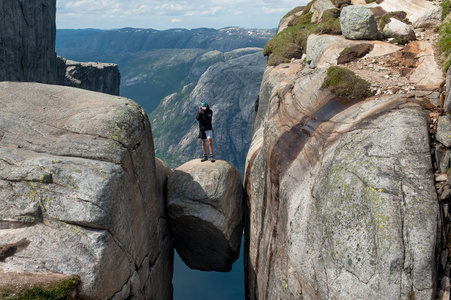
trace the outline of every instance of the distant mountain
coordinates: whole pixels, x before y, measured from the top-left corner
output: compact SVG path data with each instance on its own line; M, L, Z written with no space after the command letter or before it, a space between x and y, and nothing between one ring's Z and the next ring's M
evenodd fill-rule
M163 30L127 28L112 30L82 29L78 30L68 29L57 30L57 37L56 46L58 54L65 57L76 60L82 60L81 57L88 54L92 57L97 55L112 54L116 55L133 52L147 51L161 49L189 49L196 48L206 50L218 50L222 52L227 52L235 49L249 47L264 47L268 40L275 35L275 29L248 29L236 27L228 27L221 29L200 28L191 30L185 29L175 29Z
M71 60L82 61L98 61L115 63L119 65L122 77L120 94L136 101L149 113L155 109L163 98L173 93L180 92L183 87L191 83L196 84L202 74L213 64L225 61L224 53L240 48L251 47L263 47L266 43L275 33L275 29L249 29L234 27L219 29L220 30L203 28L190 30L184 29L173 29L161 31L150 29L141 29L127 28L115 30L82 29L78 30L67 29L57 30L56 50L59 55Z

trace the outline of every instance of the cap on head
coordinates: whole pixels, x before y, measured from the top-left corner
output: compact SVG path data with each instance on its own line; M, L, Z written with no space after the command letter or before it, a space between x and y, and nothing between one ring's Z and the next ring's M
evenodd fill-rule
M204 101L202 101L201 104L201 106L206 107L208 104Z

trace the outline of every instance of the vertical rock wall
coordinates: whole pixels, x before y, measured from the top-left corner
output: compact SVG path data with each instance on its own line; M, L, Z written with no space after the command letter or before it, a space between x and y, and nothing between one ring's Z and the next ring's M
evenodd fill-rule
M49 83L56 83L57 70L55 49L56 27L55 21L56 13L56 0L38 0L34 1L18 0L1 0L0 6L0 81L23 81Z
M89 62L85 63L67 60L63 59L65 71L63 76L64 80L59 84L67 86L71 86L93 91L105 93L113 95L119 95L120 89L120 82L121 78L118 66L116 64L108 63L97 63Z

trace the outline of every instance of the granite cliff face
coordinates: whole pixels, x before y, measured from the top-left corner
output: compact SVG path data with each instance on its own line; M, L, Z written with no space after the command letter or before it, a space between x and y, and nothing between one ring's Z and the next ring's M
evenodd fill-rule
M61 85L77 87L82 89L104 93L119 96L120 82L121 77L118 66L116 64L106 63L94 63L90 62L86 63L77 62L63 59L65 70L64 81Z
M26 81L48 83L57 83L57 63L55 51L55 44L56 28L55 24L56 8L56 0L28 1L23 1L5 0L0 3L0 22L1 26L0 35L0 75L0 81L10 80L13 81Z
M153 298L170 300L172 293L172 274L173 250L166 219L163 180L164 172L156 173L151 130L147 116L137 104L127 99L71 88L31 83L13 83L5 82L0 84L0 192L2 200L0 204L0 242L3 248L26 240L23 247L2 257L0 268L7 272L31 272L75 274L80 276L79 297L90 299L124 299L130 297L137 299Z
M89 64L71 62L66 66L66 60L56 56L55 48L56 28L55 20L56 14L56 0L28 1L17 1L5 0L0 3L1 28L0 33L0 81L36 82L63 85L73 86L89 90L119 95L120 75L117 65Z
M253 137L246 164L245 187L247 195L245 258L247 297L251 299L412 299L433 299L437 296L449 295L449 252L445 250L440 268L438 259L442 250L441 211L437 194L431 143L435 115L441 113L440 94L444 76L433 57L437 36L429 25L419 25L416 31L420 41L398 46L382 41L357 41L358 44L372 45L367 52L342 63L343 68L333 67L356 43L339 36L313 35L306 40L307 62L300 59L266 68L253 123ZM429 1L398 1L407 6L434 8ZM408 18L420 19L428 10L406 10ZM399 8L400 3L392 7L383 1L385 13ZM308 9L297 18L311 18L314 14ZM291 32L304 25L292 22ZM431 19L438 21L440 14L435 14Z

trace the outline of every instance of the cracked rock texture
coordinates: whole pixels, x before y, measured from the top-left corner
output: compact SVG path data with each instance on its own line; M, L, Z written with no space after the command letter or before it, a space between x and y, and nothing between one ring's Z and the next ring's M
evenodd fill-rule
M2 0L0 3L0 25L1 29L0 34L0 81L10 80L11 81L32 81L46 83L56 83L57 79L57 60L55 50L56 27L55 23L56 7L56 0L41 0L37 1L13 0Z
M29 83L2 82L0 86L0 199L0 246L21 245L3 256L0 262L0 268L7 272L33 272L74 274L80 276L79 298L84 299L170 299L172 295L172 276L173 250L164 210L164 171L157 176L150 123L144 111L133 101L123 98L66 87Z
M170 227L177 252L188 267L206 271L230 271L233 263L239 257L239 253L243 231L243 189L241 176L236 168L226 161L219 160L214 163L208 161L202 162L198 159L186 163L175 170L168 180L168 211Z
M409 98L404 94L371 97L362 101L339 99L327 89L320 88L328 69L303 70L303 65L292 63L266 69L260 93L258 111L254 114L253 141L247 157L245 181L246 201L245 264L247 287L246 296L252 299L405 299L413 295L418 299L435 299L437 279L436 253L439 242L440 216L430 152L428 114L422 98Z

